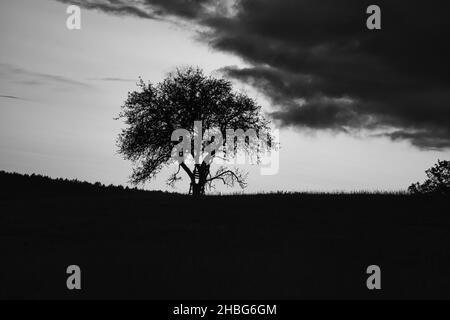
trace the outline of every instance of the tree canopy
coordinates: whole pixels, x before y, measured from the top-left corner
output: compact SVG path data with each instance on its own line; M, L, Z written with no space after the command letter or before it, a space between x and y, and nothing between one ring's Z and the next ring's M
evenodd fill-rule
M200 123L202 128L201 137L204 138L209 131L218 130L222 136L226 137L228 130L253 130L261 135L269 135L269 123L262 114L261 108L256 101L245 94L233 91L232 83L228 80L204 75L203 71L197 68L190 67L177 70L169 75L159 84L146 83L141 79L138 84L139 90L130 92L122 108L119 118L124 120L126 127L119 136L118 141L119 151L125 158L135 163L131 180L135 184L145 183L153 178L166 166L174 163L173 150L181 141L172 141L172 134L179 129L184 129L193 137L197 135L195 123ZM180 180L179 174L182 168L191 181L191 190L193 194L199 195L204 194L206 186L212 186L213 182L220 181L229 186L237 184L244 188L246 175L238 169L228 169L222 165L213 175L211 171L211 162L207 161L196 163L191 168L186 161L180 161L178 171L168 179L169 185L173 185ZM214 136L202 143L202 151L214 142ZM247 137L246 145L236 145L236 148L245 148L249 142ZM198 156L195 151L191 151L192 158ZM266 147L270 148L270 140Z

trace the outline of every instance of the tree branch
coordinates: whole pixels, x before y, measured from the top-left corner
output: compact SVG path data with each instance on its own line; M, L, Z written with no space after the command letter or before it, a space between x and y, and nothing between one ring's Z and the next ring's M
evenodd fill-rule
M221 180L224 184L225 185L230 187L234 187L236 183L244 190L247 186L246 179L248 175L241 172L240 172L237 168L235 172L231 170L226 170L226 168L225 167L221 167L216 173L214 177L211 178L206 181L207 183L211 183L216 180Z
M180 164L181 168L183 168L188 175L191 180L191 181L195 181L195 179L194 175L187 165L184 162Z

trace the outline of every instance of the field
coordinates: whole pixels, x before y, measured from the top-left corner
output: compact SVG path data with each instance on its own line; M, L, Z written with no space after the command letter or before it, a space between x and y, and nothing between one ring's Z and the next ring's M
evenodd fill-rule
M162 299L361 299L450 298L450 216L447 199L440 197L414 197L403 194L287 194L209 197L199 199L173 194L147 192L58 180L0 173L0 298L79 299L113 298ZM68 291L66 287L66 267L78 264L82 270L82 291ZM366 267L379 264L382 271L382 291L369 291L366 286Z

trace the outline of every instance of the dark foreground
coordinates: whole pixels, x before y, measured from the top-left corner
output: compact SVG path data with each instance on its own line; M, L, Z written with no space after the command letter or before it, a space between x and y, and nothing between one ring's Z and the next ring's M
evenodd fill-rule
M423 298L450 298L450 217L447 198L415 198L404 195L279 195L210 197L200 200L169 194L142 192L12 175L0 174L0 298L22 298L105 299L109 298L168 299L275 299L356 298L360 299ZM82 270L82 292L72 292L66 289L66 267L78 264ZM382 290L375 292L366 290L366 267L379 264L382 270Z

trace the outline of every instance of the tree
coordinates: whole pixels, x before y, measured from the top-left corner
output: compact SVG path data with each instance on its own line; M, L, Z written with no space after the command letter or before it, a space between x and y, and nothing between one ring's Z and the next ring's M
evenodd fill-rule
M414 184L409 187L409 192L413 194L435 194L450 195L450 161L441 161L439 160L437 164L426 172L428 179L422 184L418 183Z
M138 84L139 90L129 93L118 119L124 119L127 128L122 130L118 140L119 151L127 160L131 160L134 164L131 182L135 184L145 183L153 178L166 166L178 162L178 171L168 179L168 185L173 186L182 179L179 175L182 169L190 180L190 193L197 195L204 195L206 186L212 188L215 182L221 182L228 186L238 185L242 188L246 187L246 174L237 169L232 169L222 166L212 175L211 168L218 154L214 149L205 157L199 157L214 145L220 146L227 158L235 156L238 151L249 153L260 153L262 149L251 148L250 138L246 136L244 144L238 142L238 138L234 139L232 145L225 143L225 139L216 139L219 132L222 137L226 137L229 130L241 130L246 132L252 130L268 137L265 149L272 148L272 138L269 133L269 122L261 115L261 107L244 93L237 93L233 91L231 82L225 79L205 76L201 69L189 67L172 72L160 83L155 85L151 83L145 84L142 79ZM183 140L177 136L173 139L173 133L183 129L190 140L182 149L177 149ZM188 155L194 160L192 165L186 160ZM200 137L200 150L194 147L198 146L198 137ZM182 159L175 160L174 153Z

